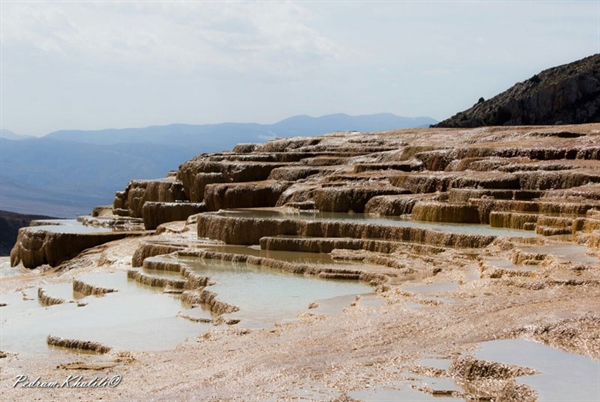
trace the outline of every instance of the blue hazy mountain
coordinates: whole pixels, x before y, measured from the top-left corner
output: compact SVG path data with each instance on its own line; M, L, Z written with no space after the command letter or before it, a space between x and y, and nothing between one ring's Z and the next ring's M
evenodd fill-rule
M297 116L286 119L274 124L236 123L230 123L199 125L174 124L163 126L154 126L143 128L110 129L90 131L76 130L63 130L50 133L45 137L54 139L105 145L122 143L185 144L189 147L196 147L202 152L213 152L231 149L236 144L242 142L263 142L268 139L278 137L311 136L323 134L335 131L380 131L403 128L426 127L437 122L427 117L407 118L388 113L371 115L351 116L344 114L338 114L328 115L316 118L308 116Z
M336 131L378 131L402 128L428 126L437 122L427 117L407 118L389 114L354 116L337 114L320 117L297 116L269 125L250 123L229 123L205 125L191 125L177 124L142 128L97 130L93 131L73 130L56 131L40 138L33 137L23 138L17 134L12 140L2 136L0 140L0 209L19 213L48 215L66 217L89 213L94 206L112 203L115 191L123 190L130 179L147 179L165 177L168 171L177 169L179 165L194 156L202 153L229 150L237 143L251 143L264 142L274 137L311 136Z
M124 189L129 180L136 178L145 179L164 177L169 170L176 169L179 164L195 155L195 150L163 144L135 144L101 145L52 140L47 138L33 138L35 139L15 140L0 139L2 154L0 161L0 209L14 212L40 214L67 217L90 213L94 205L111 204L116 190Z
M2 138L12 140L19 140L23 139L32 138L32 136L25 135L19 134L16 133L6 129L0 129L0 138Z

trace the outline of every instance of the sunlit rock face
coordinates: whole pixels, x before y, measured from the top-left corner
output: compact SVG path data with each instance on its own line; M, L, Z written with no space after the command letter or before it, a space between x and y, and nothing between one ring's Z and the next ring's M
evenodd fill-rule
M118 192L115 197L113 207L132 217L143 218L143 207L146 202L166 202L187 201L188 199L182 183L170 177L164 179L150 180L132 180L123 192Z
M189 216L207 211L204 203L178 202L161 202L147 201L143 204L142 215L145 229L150 230L156 229L161 224L169 222L186 220Z
M10 254L11 266L15 266L21 263L27 268L34 268L44 264L52 266L57 266L63 262L76 256L84 250L104 243L124 238L128 236L142 234L139 232L109 232L73 233L60 232L60 229L55 230L39 229L35 227L20 228L16 243Z
M275 140L262 145L242 146L232 152L200 156L181 166L179 177L189 175L190 166L194 166L194 177L184 181L186 194L202 192L208 211L236 208L285 207L300 210L313 209L323 212L360 213L401 216L416 222L478 224L501 228L533 231L542 236L573 236L580 232L593 233L596 221L589 212L600 208L600 174L597 141L600 137L600 125L580 125L576 126L552 127L484 128L464 130L430 129L392 131L383 133L334 133L314 139L299 138ZM380 224L316 222L203 214L198 217L198 235L234 244L259 244L261 237L269 237L261 243L274 249L315 250L330 250L343 244L349 248L392 248L366 240L407 241L442 246L483 247L487 241L463 236L460 240L436 237L416 229L390 229ZM259 175L247 175L250 166L281 163L285 163ZM205 175L224 175L223 165L230 169L226 182L206 184ZM279 235L316 237L324 240L274 239ZM364 239L360 242L330 240L335 238ZM239 181L235 181L233 171L237 172Z
M600 55L597 54L572 63L545 70L527 80L518 83L504 92L487 101L482 99L471 108L439 123L436 127L461 127L532 125L576 124L596 122L600 121ZM560 136L571 136L570 132L556 134Z
M444 233L444 228L418 227L427 224L477 224L506 229L530 231L532 235L560 237L585 242L593 243L599 226L596 212L600 207L600 124L563 126L491 127L468 129L412 129L373 133L333 133L315 138L303 137L273 140L263 144L243 144L229 152L200 155L184 163L164 179L131 181L125 190L116 193L112 212L103 210L103 216L90 219L119 222L142 218L145 229L153 230L168 222L190 219L197 224L197 236L234 244L259 245L262 238L282 235L312 237L323 240L264 240L264 245L276 249L292 248L296 250L331 250L342 245L352 249L377 250L394 250L393 242L408 242L440 247L484 247L494 239L488 233L454 234ZM46 263L57 264L86 248L103 243L110 235L92 236L24 233L13 251L13 263L24 261L29 268ZM277 219L262 217L238 217L215 213L222 210L274 207L293 213L310 210L331 213L360 214L383 217L377 222L331 222L316 218L309 222L293 219ZM415 222L411 227L391 228L385 224L385 215ZM59 239L70 237L68 244Z

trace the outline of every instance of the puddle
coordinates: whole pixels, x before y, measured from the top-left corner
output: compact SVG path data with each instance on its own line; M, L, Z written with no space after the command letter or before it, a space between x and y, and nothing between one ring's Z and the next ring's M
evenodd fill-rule
M549 244L549 245L529 247L521 249L524 251L532 253L547 254L557 257L559 261L567 262L600 263L600 258L586 255L587 247L573 244Z
M2 319L2 350L30 354L44 354L53 349L45 344L48 335L98 342L119 350L168 350L212 327L210 323L196 322L183 318L179 314L199 319L210 318L210 313L201 309L188 309L183 306L178 295L164 294L162 288L153 288L128 279L126 271L108 274L101 273L84 275L77 278L88 284L119 290L102 296L84 296L72 291L72 283L50 284L42 286L48 296L65 299L67 303L46 307L38 303L37 288L26 289L24 293L13 293L0 296L3 303L8 304L0 310ZM353 281L327 280L287 273L267 268L213 260L189 259L185 261L190 267L218 283L207 288L217 294L220 300L240 307L241 311L231 314L226 317L241 319L240 327L257 328L273 327L275 323L295 320L299 312L307 310L310 303L318 299L330 313L339 312L355 300L357 294L369 293L371 289L367 284ZM143 270L151 275L181 278L178 273L165 271ZM72 300L87 304L79 308ZM350 299L346 304L344 297Z
M171 279L184 279L179 272L164 270L143 268L142 271L145 274L153 276L161 277L165 277ZM159 261L161 260L152 257L147 259L149 260Z
M437 368L439 369L448 371L452 361L451 359L435 358L426 358L419 360L417 364L420 366L423 366Z
M424 295L428 295L438 293L443 293L452 291L458 288L458 284L455 282L442 282L440 283L436 283L421 285L407 286L403 287L403 290L413 293Z
M219 252L245 255L268 258L289 262L317 264L336 264L329 254L286 251L274 250L263 250L253 246L227 245L203 245L198 248Z
M405 218L392 216L381 217L360 213L309 212L305 211L301 211L293 214L276 211L262 210L246 210L242 209L236 210L220 210L219 215L237 217L266 218L273 218L299 220L342 221L347 221L395 226L416 227L434 229L447 232L464 234L487 235L518 237L538 237L535 232L502 228L493 228L487 225L417 222Z
M351 397L366 402L399 401L424 402L439 401L463 401L463 399L448 397L434 396L414 389L407 385L399 386L394 385L394 386L387 387L381 386L363 390L351 392L347 393Z
M490 259L485 261L485 263L490 266L503 269L519 271L532 272L538 270L539 268L538 266L524 265L515 265L512 261L499 259Z
M21 266L13 267L10 266L10 261L9 257L0 257L0 279L3 278L13 277L23 275L34 275L39 274L39 271L32 272L33 270L26 269Z
M338 314L345 308L350 308L353 303L356 303L357 295L346 295L320 300L315 300L314 302L318 307L310 309L310 312L313 313L327 315L334 315Z
M51 297L56 298L64 299L67 303L71 301L75 301L81 299L86 296L78 292L73 292L73 286L71 282L67 283L52 284L42 285L41 288L45 291L46 295ZM36 298L37 300L37 293Z
M290 251L272 250L263 250L253 246L225 245L202 245L197 248L219 252L246 255L273 259L281 261L296 263L317 265L321 266L341 269L346 267L352 269L359 269L363 271L373 270L378 271L382 271L382 266L342 260L334 260L329 253L318 253Z
M107 294L101 297L89 296L81 300L87 306L78 308L76 303L68 303L46 307L40 305L37 300L37 289L28 289L26 294L34 300L24 301L21 293L2 295L2 300L9 305L2 308L2 350L30 354L44 354L53 349L46 345L46 336L51 335L99 342L117 349L137 351L148 350L168 350L211 327L209 324L194 323L177 316L178 312L184 310L178 297L161 293L162 289L157 290L129 281L125 272L111 274L101 274L85 275L79 278L90 284L118 288L118 292ZM72 283L43 286L47 293L54 297L63 297L72 291Z
M455 384L452 378L446 377L447 378L430 377L419 375L409 372L404 372L403 375L411 381L418 385L424 386L436 391L450 391L463 392L462 388Z
M42 230L57 233L70 233L75 234L82 233L90 233L113 232L113 229L100 227L88 226L83 225L83 224L75 219L58 219L56 220L39 220L31 222L31 226L27 227L27 230Z
M476 358L485 360L534 368L542 373L537 375L519 377L516 381L529 385L538 392L540 401L600 401L600 362L595 361L588 357L569 353L535 342L523 340L500 340L482 343L479 350L475 353Z
M385 304L385 299L384 299L376 294L374 293L370 293L372 294L361 295L361 296L357 303L359 307L361 307L374 308L379 307Z
M328 280L307 276L287 273L264 267L215 260L191 259L180 259L193 270L211 278L216 284L206 288L218 294L219 300L240 307L240 311L226 316L232 318L242 319L241 326L249 325L253 327L271 326L276 322L286 319L293 319L302 311L306 311L310 303L318 300L323 301L331 300L341 296L348 296L354 301L357 294L370 293L371 289L368 285L356 281Z

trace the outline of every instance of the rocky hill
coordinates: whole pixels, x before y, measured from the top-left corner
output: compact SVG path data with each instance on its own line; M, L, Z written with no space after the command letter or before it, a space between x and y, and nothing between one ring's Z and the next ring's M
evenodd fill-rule
M522 82L518 83L509 89L489 100L480 99L473 107L437 124L436 127L458 128L463 127L531 125L578 124L585 123L600 122L600 53L575 62L545 70Z

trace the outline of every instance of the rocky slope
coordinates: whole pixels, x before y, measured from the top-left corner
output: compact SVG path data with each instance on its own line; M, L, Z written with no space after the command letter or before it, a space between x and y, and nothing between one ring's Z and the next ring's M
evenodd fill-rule
M575 62L545 70L522 82L518 83L509 89L489 100L480 99L473 107L437 124L436 127L461 127L535 125L574 124L600 122L600 53Z

